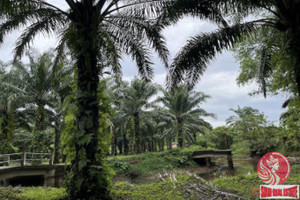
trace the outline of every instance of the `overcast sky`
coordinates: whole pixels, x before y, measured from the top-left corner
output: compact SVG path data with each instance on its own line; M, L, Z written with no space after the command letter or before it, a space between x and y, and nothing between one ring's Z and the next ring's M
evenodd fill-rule
M234 114L228 109L233 108L237 108L237 106L250 106L257 109L265 114L269 120L277 123L280 115L284 111L281 106L286 97L282 96L268 96L266 100L262 95L253 97L247 94L257 88L255 84L239 87L236 83L236 79L239 73L239 63L233 58L233 53L229 51L225 51L211 62L208 69L201 80L196 86L196 90L201 91L211 96L211 99L201 106L207 111L217 114L217 119L207 119L215 127L225 125L225 119ZM188 38L202 32L214 31L217 27L208 22L198 20L187 17L180 21L175 25L164 30L164 34L167 40L168 47L171 53L172 58L186 42ZM12 51L16 40L20 34L19 30L8 35L3 43L0 47L0 60L6 62L10 61L13 56ZM123 78L126 80L130 80L135 76L137 76L137 71L136 64L129 58L125 56L122 62L123 72ZM55 36L50 38L40 35L35 40L32 45L36 49L43 51L55 46L57 43ZM155 75L154 82L164 85L166 76L166 71L156 55L153 56ZM57 2L64 8L64 4L57 0L49 0Z

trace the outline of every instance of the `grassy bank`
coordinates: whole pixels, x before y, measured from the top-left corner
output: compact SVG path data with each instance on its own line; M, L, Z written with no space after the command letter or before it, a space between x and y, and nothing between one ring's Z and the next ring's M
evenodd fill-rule
M110 157L108 160L110 167L113 168L117 175L123 175L129 178L134 178L152 175L157 173L170 172L174 172L179 171L187 167L193 166L197 166L197 163L192 160L192 152L203 149L199 146L192 146L189 148L179 150L179 149L164 152L148 153L136 155L122 156Z
M168 178L164 181L148 184L134 185L126 183L117 184L113 186L112 191L113 200L158 200L183 200L188 199L192 200L203 199L212 199L212 198L221 200L224 199L224 195L216 192L215 187L206 183L206 182L199 178L189 175L184 176L179 176L174 179ZM63 200L65 197L65 193L64 189L44 188L41 187L37 188L12 188L0 188L0 200ZM235 199L234 197L229 199Z

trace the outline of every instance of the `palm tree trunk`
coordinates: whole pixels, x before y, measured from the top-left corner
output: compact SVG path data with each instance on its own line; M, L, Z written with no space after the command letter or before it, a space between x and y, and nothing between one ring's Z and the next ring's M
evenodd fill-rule
M134 122L135 138L135 149L137 154L141 153L141 141L139 129L139 113L135 113L134 116Z
M182 125L179 121L178 126L177 134L179 134L177 136L178 140L178 144L181 149L183 146L183 134Z
M116 156L117 154L117 138L115 132L115 131L112 132L111 147L111 154L112 156Z
M122 155L123 153L123 143L121 140L118 144L119 154Z
M172 148L172 139L171 138L167 138L166 140L167 146L167 150L171 150Z
M195 131L193 134L193 144L195 144L197 140L197 133Z
M123 137L124 150L124 154L127 155L128 155L129 151L129 144L128 140L126 136L126 132L124 130Z
M295 77L296 81L298 96L300 96L300 51L299 53L300 49L300 39L297 38L296 47L295 46L296 60L297 60L295 65L294 68Z
M129 152L130 154L134 154L135 152L135 147L134 142L135 144L134 140L135 136L134 138L134 129L131 125L131 128L127 131L129 131ZM131 123L133 123L132 120Z
M35 113L35 126L37 127L35 127L37 131L41 131L44 130L45 126L44 128L45 117L44 112L45 112L44 108L44 104L40 103L42 102L37 101L37 109Z
M53 159L54 164L60 163L59 162L60 156L59 152L60 146L60 134L59 129L55 128L55 145L54 160Z
M79 139L75 140L75 158L72 163L71 181L69 181L68 189L69 199L111 199L108 191L109 187L105 170L102 166L104 161L103 156L98 149L99 111L98 91L99 77L99 69L97 65L97 57L98 53L97 44L94 39L97 37L98 18L98 14L90 2L83 1L85 2L77 2L76 5L80 13L80 16L73 12L73 19L77 35L74 51L77 59L76 63L77 71L77 90L78 90L76 99L77 111L75 114L77 123L77 130L75 138L89 138L88 142L84 142Z
M8 139L9 129L9 117L7 112L5 112L2 118L1 128L2 136L0 138L1 139L5 140Z

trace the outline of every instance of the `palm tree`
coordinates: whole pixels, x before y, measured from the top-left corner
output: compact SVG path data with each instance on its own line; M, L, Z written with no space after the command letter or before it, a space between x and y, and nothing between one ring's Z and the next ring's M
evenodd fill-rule
M191 141L195 142L196 138L196 132L205 133L205 128L211 129L211 125L200 117L214 117L215 115L207 112L198 106L205 101L210 97L200 92L195 92L190 90L188 86L179 86L179 87L169 92L162 89L164 95L163 97L159 97L156 102L158 103L162 103L164 107L160 111L162 116L164 116L164 120L169 127L167 129L164 133L165 136L170 134L177 137L177 140L180 147L184 147L184 138Z
M17 99L20 103L17 108L22 108L23 112L34 113L33 115L35 122L35 131L41 131L45 130L47 123L46 119L48 111L47 107L52 107L53 100L55 99L55 95L52 89L53 83L53 78L54 76L51 68L52 64L51 54L46 53L39 57L36 57L32 54L28 54L30 62L28 65L21 63L14 63L10 73L6 74L3 79L1 85L6 88L11 90L13 93L10 98Z
M130 124L129 120L130 121L132 118L134 123L135 143L135 152L137 153L141 153L142 151L143 142L141 133L140 128L141 130L141 121L140 123L141 118L148 114L149 113L145 110L151 106L152 102L150 102L151 97L152 97L157 93L157 89L155 85L140 79L134 79L129 87L125 88L122 104L121 110L122 116L124 119L128 119L129 121L126 123Z
M226 120L226 124L232 126L234 125L234 123L240 120L241 120L246 117L253 114L258 114L259 112L258 110L251 107L248 107L246 106L242 108L239 105L237 109L231 109L233 108L229 109L234 112L236 115L231 116L227 119Z
M29 57L30 63L26 65L19 63L14 63L9 73L4 75L2 79L1 86L6 92L7 99L12 101L15 109L14 114L17 118L18 125L15 127L20 128L26 126L27 130L29 130L33 127L29 125L31 121L30 118L34 119L34 131L33 138L36 138L35 142L32 142L32 150L40 151L43 145L39 144L42 140L45 130L50 127L53 127L55 135L55 154L54 158L55 162L58 162L58 154L60 141L59 136L63 119L62 110L62 100L68 95L70 88L65 80L70 71L65 62L60 64L65 66L61 66L53 72L52 67L52 60L53 54L45 53L41 56L35 56L29 53ZM5 94L1 97L4 98ZM24 123L26 119L28 121ZM19 124L22 122L23 125Z
M232 25L228 25L218 17L216 21L226 26L210 33L202 33L190 39L187 43L178 53L172 62L169 74L169 84L174 86L184 81L192 85L202 76L210 60L214 58L216 55L224 50L229 49L238 42L243 37L251 35L264 28L269 28L276 33L281 33L283 37L287 38L285 51L291 60L295 60L292 71L293 73L293 82L296 83L299 96L300 94L300 56L299 52L300 42L300 33L299 29L300 25L300 15L298 11L300 8L300 2L297 0L273 0L269 1L253 0L248 1L230 0L206 0L204 4L210 5L208 8L212 5L216 8L221 8L230 14L238 13L239 17L243 18L254 12L264 12L268 14L266 18L264 14L264 16L256 20L243 23L237 23ZM163 16L167 18L178 11L178 15L187 14L195 16L199 13L201 19L202 17L199 7L202 4L195 0L177 0L180 6L169 8ZM262 90L265 94L265 78L271 69L267 61L268 56L262 56L265 58L260 66L261 70L260 79L262 86ZM177 21L176 14L173 21L166 21L167 25Z
M76 62L77 84L77 93L76 98L77 110L76 114L78 131L74 134L82 134L90 138L87 143L75 140L75 157L72 163L72 173L70 173L71 181L68 189L69 197L73 199L90 199L94 198L105 199L109 198L108 188L105 172L95 168L95 166L102 166L103 159L99 153L98 148L98 138L99 120L97 91L99 80L99 75L102 74L104 67L112 67L113 72L120 73L120 66L119 62L122 51L132 56L137 62L140 75L146 79L151 79L153 75L150 59L150 51L144 42L148 42L159 54L166 66L167 64L168 52L166 48L164 39L159 32L163 28L152 20L147 20L147 16L154 16L163 6L166 1L148 0L82 0L78 1L70 0L65 0L69 8L66 10L61 9L54 5L45 1L29 0L2 0L0 6L0 15L10 15L7 19L0 27L0 42L2 42L3 36L10 32L24 25L27 27L17 42L15 52L17 57L21 56L24 50L38 33L44 33L48 34L57 33L60 42L56 49L59 55L63 54L64 50L68 49Z

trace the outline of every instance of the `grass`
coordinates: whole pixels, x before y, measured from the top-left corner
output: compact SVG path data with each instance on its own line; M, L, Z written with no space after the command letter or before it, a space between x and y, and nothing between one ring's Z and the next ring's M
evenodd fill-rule
M135 178L141 176L147 176L168 171L175 171L184 168L188 166L194 166L198 165L192 160L192 152L200 149L198 145L198 147L193 147L192 151L188 149L180 150L178 149L165 152L148 153L136 155L122 156L110 157L108 160L110 167L112 167L116 173L116 175L125 175L130 178Z
M115 200L158 200L183 200L210 199L204 195L209 195L213 194L213 188L202 181L193 176L189 176L177 176L177 181L171 181L171 179L155 183L136 185L126 183L122 183L114 185L112 189L112 199ZM7 187L5 188L0 188L0 200L62 200L66 197L64 189L50 188L46 188L42 187L34 188ZM207 185L208 191L206 188L205 193L201 193L197 194L199 191L193 187L203 186L204 184Z
M65 191L63 188L59 188L37 187L28 187L24 188L20 187L2 187L4 188L0 188L0 200L59 200L63 199L66 195Z

